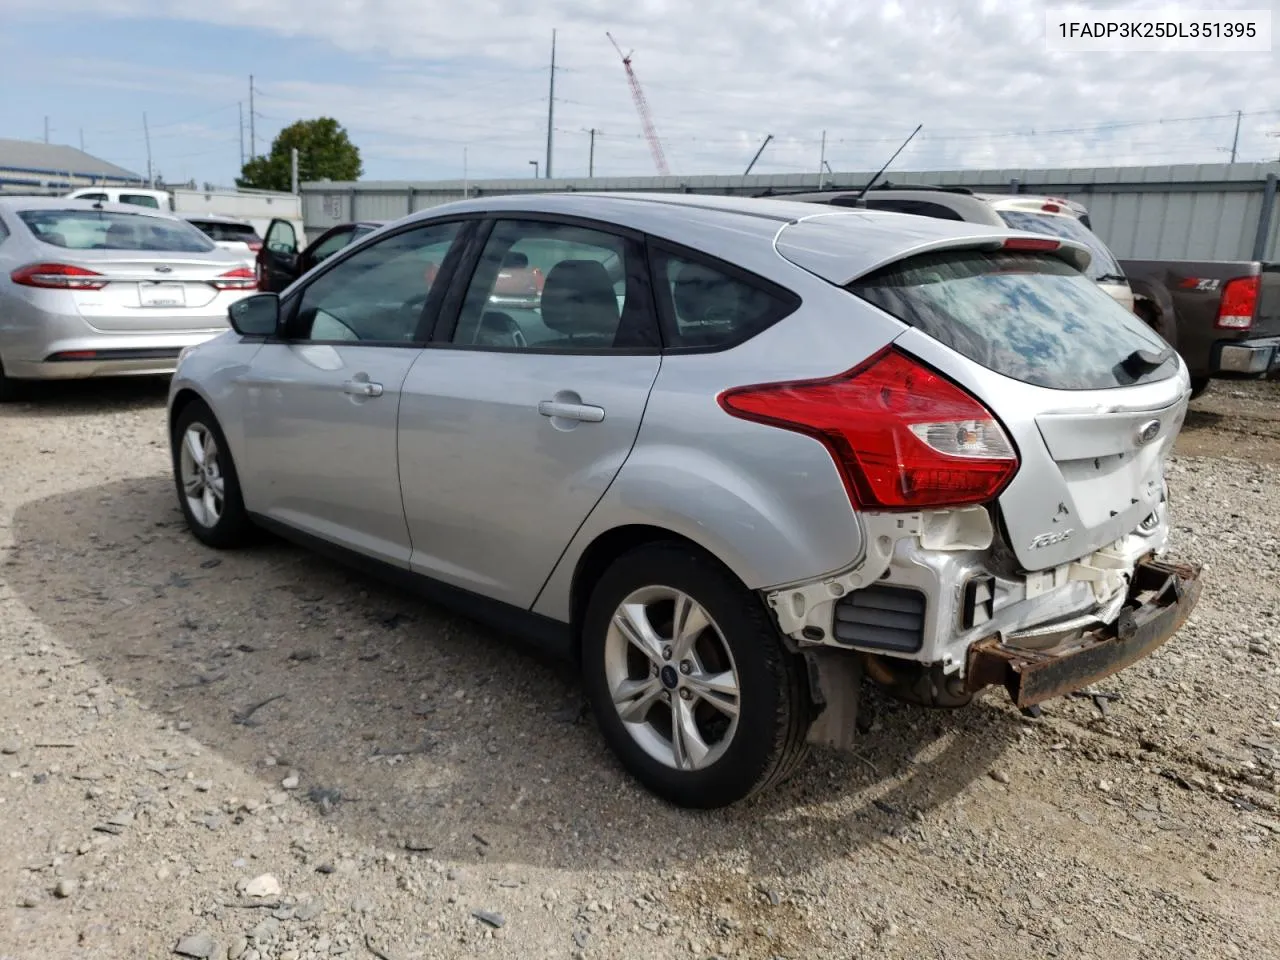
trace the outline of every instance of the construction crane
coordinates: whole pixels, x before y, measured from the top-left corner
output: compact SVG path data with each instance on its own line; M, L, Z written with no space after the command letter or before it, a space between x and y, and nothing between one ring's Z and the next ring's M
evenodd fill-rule
M631 64L632 51L624 54L612 35L606 31L606 35L614 47L621 59L626 72L634 102L641 121L645 137L647 141L654 161L660 175L666 176L670 173L658 135L654 126L648 103Z

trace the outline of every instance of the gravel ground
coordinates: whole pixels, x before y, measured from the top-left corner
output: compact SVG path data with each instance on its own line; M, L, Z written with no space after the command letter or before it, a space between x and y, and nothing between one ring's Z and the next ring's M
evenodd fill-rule
M730 811L693 814L663 806L623 776L582 707L577 683L565 668L533 659L496 635L284 544L219 555L185 533L167 474L162 385L130 383L64 386L0 411L0 876L0 957L392 958L904 957L1280 957L1280 383L1216 386L1196 403L1172 470L1177 552L1207 564L1205 595L1188 625L1165 649L1100 687L1111 698L1054 701L1039 720L1024 719L995 693L957 712L929 712L875 700L875 722L858 755L817 754L781 789Z

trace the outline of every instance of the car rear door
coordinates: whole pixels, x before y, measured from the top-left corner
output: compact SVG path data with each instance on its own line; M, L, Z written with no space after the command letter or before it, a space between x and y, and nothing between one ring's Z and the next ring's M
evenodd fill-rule
M404 377L420 356L429 318L437 308L435 277L467 225L456 221L414 226L389 235L344 257L291 293L285 306L287 337L263 345L239 379L244 398L244 462L252 466L241 478L250 510L385 562L407 567L411 548L400 493L397 457L397 417Z
M413 547L411 567L418 572L506 603L529 608L575 533L611 483L632 448L660 362L659 336L639 237L547 219L496 221L468 273L458 278L450 295L458 303L405 381L400 409L399 458L402 491ZM538 302L516 308L494 299L499 273L508 255L522 255L546 277Z

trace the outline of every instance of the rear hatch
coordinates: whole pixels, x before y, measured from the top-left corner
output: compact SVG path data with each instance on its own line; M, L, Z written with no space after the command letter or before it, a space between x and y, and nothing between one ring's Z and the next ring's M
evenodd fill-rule
M1043 570L1080 558L1152 521L1164 496L1163 464L1185 415L1189 386L1182 363L1160 338L1079 271L1079 251L993 230L990 237L939 239L925 245L912 236L885 265L855 251L850 225L827 220L806 220L783 229L777 241L778 252L903 321L908 327L896 344L942 372L975 395L1004 426L1017 449L1021 466L997 500L1009 545L1025 570ZM852 253L837 267L840 244Z
M221 293L212 282L221 275L244 264L248 256L235 259L195 259L172 255L133 256L108 250L111 256L89 256L86 250L68 262L89 269L109 279L100 290L72 290L80 315L95 329L111 332L165 330L207 330L225 326L225 310L214 302ZM229 251L219 251L221 257L233 257Z

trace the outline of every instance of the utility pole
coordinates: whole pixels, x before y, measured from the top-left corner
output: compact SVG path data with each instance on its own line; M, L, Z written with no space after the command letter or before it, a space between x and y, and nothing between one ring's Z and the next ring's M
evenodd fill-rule
M464 145L463 152L463 199L467 199L469 195L468 157L468 147Z
M527 162L534 167L534 177L536 180L539 176L539 161L535 160L531 160Z
M48 116L44 116L44 141L47 145L50 140L49 120Z
M552 37L550 71L547 128L547 140L545 164L545 176L550 179L552 175L552 163L555 90L555 81L556 65L555 61L556 49L556 30L553 28Z
M1242 112L1237 110L1234 136L1231 151L1231 156L1230 163L1236 163L1238 142L1241 122Z
M239 122L239 138L240 166L243 170L245 164L244 133L243 101L238 102Z
M299 190L299 153L297 148L291 148L291 193L298 194Z
M154 182L152 174L152 157L148 123L146 114L144 111L143 116L144 136L146 144L147 166L147 170L148 184L154 188Z
M599 131L594 128L592 128L587 131L590 137L589 154L589 169L588 176L591 177L594 175L594 148L596 135Z
M80 149L82 153L85 149L83 132L83 128L79 128L79 139Z
M824 190L825 176L825 169L826 162L825 158L826 136L826 132L824 129L822 132L820 157L818 191Z
M250 141L250 159L257 157L256 148L255 114L254 103L254 79L252 74L249 78L249 105L250 109L249 113Z

